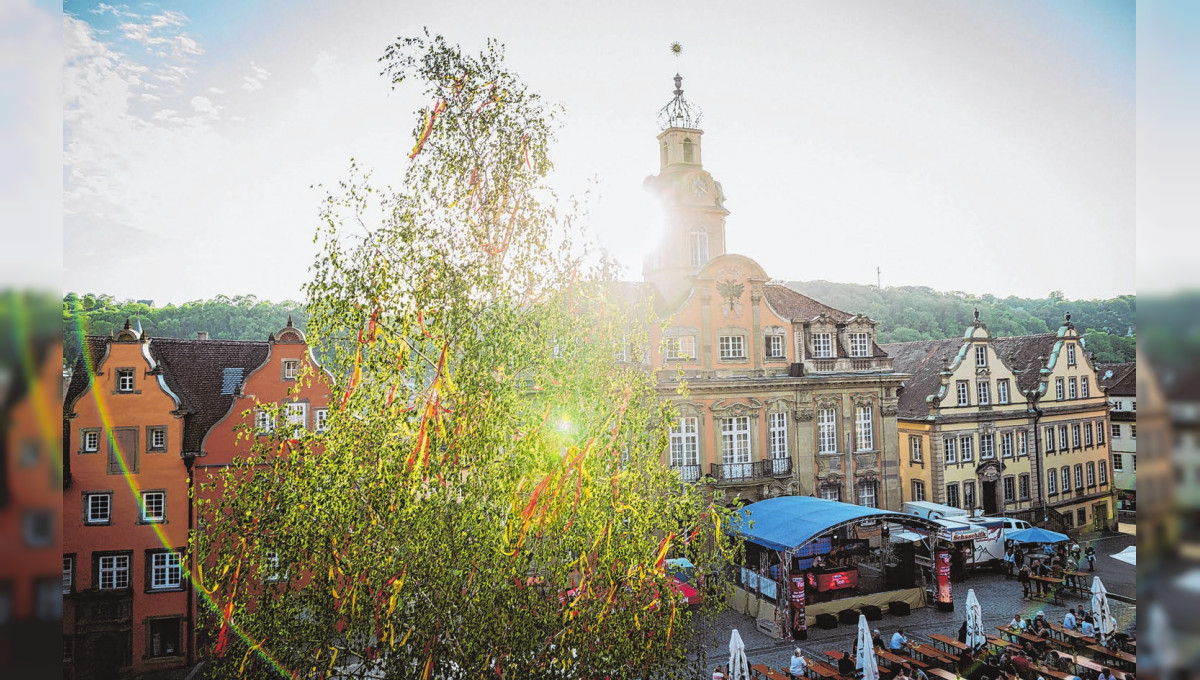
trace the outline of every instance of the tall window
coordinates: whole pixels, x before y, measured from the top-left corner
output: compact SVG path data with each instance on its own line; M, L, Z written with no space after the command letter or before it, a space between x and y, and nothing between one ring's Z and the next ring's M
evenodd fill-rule
M975 349L976 367L987 367L987 351L985 346L976 346Z
M912 485L912 499L915 501L926 501L926 490L924 481L918 480L912 480L911 487Z
M691 266L697 268L701 267L709 260L708 237L707 231L702 228L696 228L691 231L689 239L690 243Z
M827 333L815 333L813 336L813 352L814 358L833 358L832 339L831 334Z
M85 495L86 521L89 524L102 524L111 522L111 493L94 493Z
M686 360L695 358L695 343L694 336L672 336L663 338L664 352L665 360Z
M274 423L271 413L265 410L257 409L255 412L255 427L257 432L261 434L269 433L273 431Z
M1001 379L997 381L997 398L999 404L1009 404L1009 379Z
M855 426L856 442L856 451L868 451L874 449L873 432L873 408L870 406L859 406L855 408L856 417Z
M969 385L968 381L957 381L957 390L958 406L965 406L969 405Z
M1014 456L1013 441L1013 433L1009 432L1005 432L1001 434L1001 451L1002 457L1008 458Z
M749 417L745 416L725 418L721 421L722 449L723 462L727 465L726 474L731 477L749 477L751 472L749 463L751 463Z
M1060 473L1062 491L1065 495L1071 491L1071 470L1070 466L1061 466Z
M151 553L151 589L171 589L180 587L182 578L181 562L180 555L172 551Z
M1111 437L1115 439L1121 437L1121 427L1119 423L1111 423Z
M973 436L962 436L959 441L961 461L965 463L973 460Z
M294 436L298 437L302 435L306 429L307 425L307 410L308 404L300 402L293 402L286 405L287 420Z
M1096 486L1096 474L1095 463L1089 461L1086 465L1087 486L1092 487Z
M63 556L62 587L62 594L68 594L72 591L74 570L74 557Z
M1069 445L1068 430L1066 425L1059 425L1059 448L1065 452L1069 449Z
M990 405L990 384L986 381L979 381L977 384L978 405Z
M1081 398L1089 398L1090 395L1089 378L1085 376L1081 378Z
M993 433L989 433L985 434L980 434L980 449L981 459L991 459L995 457L995 437Z
M963 503L963 507L967 509L972 509L976 507L976 485L974 481L964 481L962 485Z
M1031 493L1030 474L1022 474L1018 476L1019 496L1020 500L1027 500L1031 498Z
M837 451L837 438L836 413L834 409L827 408L818 410L818 440L820 453L833 453Z
M783 335L775 334L765 336L765 355L769 358L784 358L784 343L785 339Z
M721 359L730 359L745 358L744 337L739 335L724 335L719 337L719 355Z
M858 505L865 507L878 508L877 497L877 483L873 482L860 482L858 485Z
M1076 365L1076 348L1074 344L1067 344L1067 353L1068 365L1072 366Z
M1071 426L1072 438L1072 442L1073 448L1081 448L1081 429L1079 424L1074 424Z
M945 462L948 464L952 464L957 462L957 443L955 437L945 437L943 441Z
M1089 447L1093 445L1093 430L1092 423L1088 422L1083 425L1084 439L1084 445Z
M1102 460L1103 461L1099 461L1099 484L1104 485L1108 483L1108 471L1107 462Z
M951 483L946 485L946 504L952 507L960 507L959 490L959 485L956 483Z
M672 426L669 436L670 454L670 463L671 467L688 466L699 466L698 447L698 419L694 417L684 417L679 419L677 425Z
M1071 377L1068 382L1069 386L1069 398L1074 399L1078 398L1077 384L1077 380L1075 377Z
M146 522L161 522L165 520L165 492L143 492L141 495L141 521Z
M97 558L98 574L98 589L120 589L129 587L129 555L114 555L112 556L101 556Z
M1004 502L1009 503L1014 502L1016 498L1016 492L1015 479L1012 475L1003 477L1003 484Z
M1053 426L1048 426L1044 428L1044 440L1043 445L1045 452L1051 452L1055 451L1055 434Z
M923 462L922 440L920 436L910 436L909 438L910 458L910 462L919 463Z
M865 333L849 333L850 345L850 352L852 357L866 357L870 356L869 345L869 336Z
M1136 439L1136 424L1131 424L1130 427L1130 438L1132 439Z
M787 430L787 413L781 412L776 412L768 414L770 457L774 460L785 460L789 458Z
M690 138L685 138L682 145L683 149L683 162L688 163L694 162L694 144Z
M1047 469L1047 494L1052 495L1057 494L1058 489L1057 486L1057 471L1053 468Z
M1063 378L1057 378L1055 383L1056 387L1056 399L1062 401L1065 397L1064 382Z
M1027 439L1027 434L1025 430L1019 430L1016 432L1017 444L1017 456L1023 456L1028 454Z
M323 432L327 429L328 417L328 409L324 408L314 410L314 430L318 432Z
M1123 471L1123 454L1119 453L1113 453L1113 472L1119 472Z
M1105 432L1104 428L1103 421L1096 423L1096 430L1097 444L1101 445L1105 444Z
M1075 487L1077 491L1083 489L1084 485L1083 464L1076 464L1074 468L1075 476Z

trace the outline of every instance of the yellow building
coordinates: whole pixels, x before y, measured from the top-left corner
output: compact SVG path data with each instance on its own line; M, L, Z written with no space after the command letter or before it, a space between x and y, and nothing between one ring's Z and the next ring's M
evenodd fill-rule
M898 400L904 500L924 499L994 515L1013 516L1058 530L1107 530L1114 511L1113 485L1108 440L1110 428L1107 400L1069 314L1057 333L1004 338L993 338L977 314L962 338L881 345L893 359L896 372L912 374L902 387Z

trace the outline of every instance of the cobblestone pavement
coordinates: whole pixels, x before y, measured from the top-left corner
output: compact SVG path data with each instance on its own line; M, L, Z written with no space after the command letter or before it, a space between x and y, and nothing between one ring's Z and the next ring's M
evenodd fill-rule
M1064 593L1064 605L1059 605L1023 599L1019 582L999 574L973 574L968 580L953 584L954 611L939 612L932 606L914 609L909 616L893 616L885 611L882 620L871 622L873 628L878 628L886 641L899 626L918 641L928 641L928 634L937 633L955 637L965 614L965 602L968 590L973 588L982 606L985 628L994 633L994 626L1006 624L1017 611L1027 618L1043 611L1050 621L1060 624L1067 608L1081 604L1091 610L1090 598ZM775 669L786 668L795 646L800 646L805 655L827 660L823 653L827 650L852 650L856 636L856 625L840 625L834 630L809 629L808 639L797 643L773 639L757 630L752 618L727 609L712 620L703 622L700 633L705 641L707 668L728 662L728 643L732 630L736 627L745 642L747 657L751 664L764 663ZM1125 533L1094 538L1097 555L1096 572L1109 592L1134 598L1134 567L1108 556L1134 543L1134 537ZM1134 605L1110 598L1110 607L1118 622L1118 630L1133 631L1136 626L1136 610Z

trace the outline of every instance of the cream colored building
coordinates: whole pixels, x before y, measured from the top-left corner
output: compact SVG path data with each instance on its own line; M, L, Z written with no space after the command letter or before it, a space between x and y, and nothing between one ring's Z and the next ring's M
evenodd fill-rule
M1108 439L1110 428L1107 399L1069 315L1057 333L994 339L977 314L962 338L883 345L898 372L912 374L900 391L898 430L906 458L901 465L905 501L918 498L981 511L985 514L1015 516L1059 530L1107 529L1114 514L1113 482Z

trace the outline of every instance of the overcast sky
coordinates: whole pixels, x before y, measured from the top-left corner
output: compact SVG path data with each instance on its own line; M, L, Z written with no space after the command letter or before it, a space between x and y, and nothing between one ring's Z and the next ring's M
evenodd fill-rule
M729 2L658 3L621 0L599 3L356 2L306 3L263 2L66 3L63 20L62 240L64 289L175 303L222 293L298 299L313 255L319 193L309 186L343 179L352 156L385 179L399 179L410 148L416 92L393 93L379 74L378 58L390 42L426 27L474 50L490 35L507 44L509 64L538 91L565 106L554 184L564 193L577 192L595 175L602 193L592 213L600 237L637 279L655 227L641 181L657 169L655 112L671 98L672 76L682 74L687 98L704 110L704 165L725 188L729 250L756 258L775 279L875 283L877 265L884 285L919 285L980 294L1042 296L1057 288L1069 298L1104 298L1135 291L1135 16L1132 2L767 2L738 13ZM674 40L684 45L679 59L667 49Z

